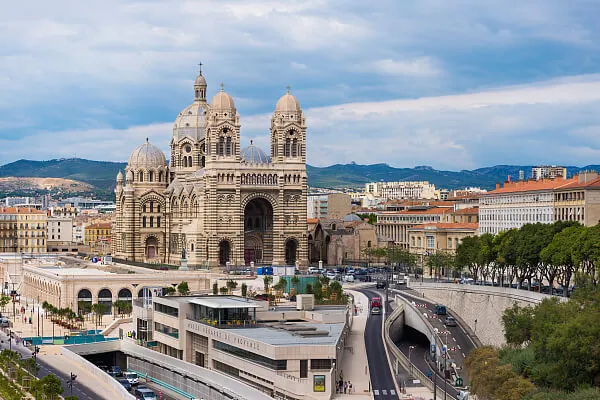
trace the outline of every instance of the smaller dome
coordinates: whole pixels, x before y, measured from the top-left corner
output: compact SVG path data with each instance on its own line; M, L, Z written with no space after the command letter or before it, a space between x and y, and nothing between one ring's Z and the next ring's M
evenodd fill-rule
M206 87L207 85L206 81L201 71L200 72L195 81L194 86L202 86Z
M362 219L358 216L355 214L349 214L345 216L344 215L343 221L346 222L362 221Z
M282 96L277 102L275 112L301 112L301 108L299 103L297 99L292 95L288 89L287 93Z
M157 147L149 143L147 138L145 143L139 146L131 153L128 163L129 167L136 168L146 168L166 166L166 158L163 152Z
M251 141L249 146L241 150L240 155L242 162L255 164L259 164L270 163L271 161L270 157L261 149L253 145L253 141Z
M224 87L222 83L221 90L215 95L210 103L210 109L216 111L226 110L230 110L235 111L235 104L233 98L229 94L224 91Z
M122 173L119 169L119 172L118 172L116 180L119 182L122 182L124 178Z

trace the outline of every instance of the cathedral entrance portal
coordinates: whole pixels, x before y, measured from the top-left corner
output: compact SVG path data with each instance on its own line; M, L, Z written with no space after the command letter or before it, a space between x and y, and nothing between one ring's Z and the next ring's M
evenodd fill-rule
M257 264L268 264L272 262L273 258L273 208L270 202L263 198L255 198L246 205L244 212L244 260L246 264L253 262Z
M285 254L286 264L289 265L295 265L297 257L298 242L294 239L288 239L285 244Z
M152 259L156 257L157 255L157 250L158 246L157 239L154 237L149 237L146 241L146 256L148 259Z
M226 265L226 263L230 261L230 257L231 249L230 242L227 240L222 240L219 244L219 264L222 265Z

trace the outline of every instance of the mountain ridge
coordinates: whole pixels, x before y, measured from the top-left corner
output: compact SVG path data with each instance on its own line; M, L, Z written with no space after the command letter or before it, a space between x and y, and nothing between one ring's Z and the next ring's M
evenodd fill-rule
M439 170L427 165L420 165L412 168L402 167L393 167L386 163L364 165L353 162L348 164L336 164L325 167L307 166L308 180L309 186L324 188L357 187L364 186L365 183L377 181L428 181L440 188L457 189L468 187L481 187L487 189L493 189L496 183L505 181L509 175L514 179L518 179L519 171L523 169L526 178L530 177L532 165L498 165L458 171ZM102 191L110 193L115 185L117 172L125 168L127 162L100 161L77 158L61 158L42 161L22 159L0 166L0 177L27 177L72 179L90 184ZM583 170L600 170L600 165L588 165L583 167L567 166L567 171L569 176Z

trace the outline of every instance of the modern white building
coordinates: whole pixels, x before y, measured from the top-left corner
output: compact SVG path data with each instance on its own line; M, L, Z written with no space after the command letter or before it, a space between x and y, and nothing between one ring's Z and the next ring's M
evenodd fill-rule
M296 307L269 307L268 302L232 296L206 296L184 296L153 297L151 307L134 301L134 316L137 326L151 326L151 339L158 344L156 350L189 363L220 372L262 391L276 398L295 399L331 399L335 393L334 383L338 374L352 322L352 308L347 306L314 306L313 295L299 295Z
M73 217L48 217L47 222L47 240L49 241L72 242L74 237L73 232Z
M386 199L436 199L436 192L435 185L425 181L400 181L398 182L370 182L365 185L365 192L373 195L377 197L382 197Z
M343 193L329 193L331 194L307 195L307 218L312 218L323 219L328 218L337 219L341 219L346 215L351 214L351 196Z

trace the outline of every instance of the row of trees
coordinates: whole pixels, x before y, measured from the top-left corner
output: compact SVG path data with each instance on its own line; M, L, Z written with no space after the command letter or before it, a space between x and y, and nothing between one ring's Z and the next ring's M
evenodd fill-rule
M561 301L557 298L549 298L534 307L522 307L515 305L504 312L502 318L507 346L499 350L489 347L476 349L470 354L465 363L471 382L471 391L481 399L596 399L600 398L600 346L598 340L600 333L600 289L591 276L582 272L577 272L575 280L578 288L569 301ZM508 386L503 382L512 382Z
M455 266L460 269L466 269L474 279L482 279L501 283L515 280L520 288L527 280L529 288L533 288L532 282L539 284L545 279L551 288L556 282L563 287L564 295L567 295L575 273L580 271L592 277L596 277L596 266L600 261L600 226L585 227L575 222L559 222L551 224L527 224L518 229L512 229L494 236L490 234L465 238L456 250Z

